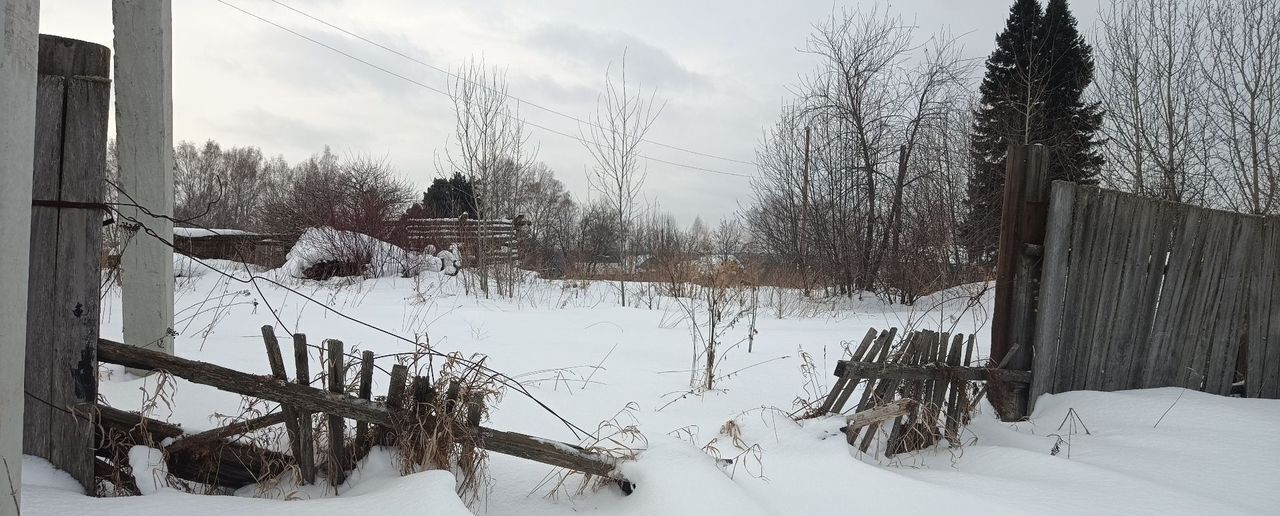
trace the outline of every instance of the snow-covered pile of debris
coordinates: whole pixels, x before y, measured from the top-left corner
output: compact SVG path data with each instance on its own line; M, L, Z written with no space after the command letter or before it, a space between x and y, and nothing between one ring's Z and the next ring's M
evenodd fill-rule
M442 260L429 254L416 253L364 234L339 230L329 227L307 228L287 255L285 263L281 269L290 276L296 278L325 279L335 276L362 276L371 278L394 277L411 277L423 272L436 272L442 269Z

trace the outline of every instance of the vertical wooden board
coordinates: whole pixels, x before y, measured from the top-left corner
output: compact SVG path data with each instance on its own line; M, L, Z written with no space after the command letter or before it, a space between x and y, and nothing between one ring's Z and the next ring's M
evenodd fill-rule
M1229 394L1234 380L1239 346L1247 331L1246 311L1243 305L1249 286L1249 262L1259 259L1255 254L1255 244L1260 238L1260 218L1243 215L1233 215L1233 226L1231 248L1220 283L1220 302L1214 305L1211 312L1212 316L1209 334L1214 336L1208 343L1208 357L1206 368L1205 391L1222 395Z
M859 378L846 371L837 384L839 390L832 393L837 395L828 406L825 402L824 407L820 412L824 414L828 412L841 412L848 399L859 383ZM862 361L873 341L879 347L888 337L888 332L881 332L878 338L875 328L870 328L860 343L852 352L850 362Z
M1194 283L1199 271L1199 261L1209 225L1208 211L1184 205L1179 207L1180 216L1171 238L1165 273L1152 326L1151 340L1143 370L1142 387L1172 386L1180 383L1181 376L1177 373L1177 358L1183 342L1180 328L1184 322L1182 312L1189 297L1193 295Z
M1027 145L1010 145L1005 160L1006 166L999 239L995 275L995 285L990 354L998 360L1008 351L1010 344L1010 322L1014 267L1017 261L1014 256L1020 253L1020 209L1023 205L1026 170Z
M1272 331L1275 315L1280 315L1280 308L1273 304L1280 301L1280 295L1274 294L1280 287L1280 217L1269 217L1264 221L1258 247L1261 251L1251 270L1248 320L1246 396L1251 397L1261 397L1266 384L1280 383L1280 370L1268 371L1266 360L1269 348L1280 348L1280 324L1276 324L1277 331Z
M859 402L856 407L855 412L859 412L871 408L873 401L872 396L887 379L869 379L861 397ZM888 335L883 345L879 347L878 353L868 355L870 361L883 364L889 362L890 352L893 346L894 338L896 334L896 327L888 329Z
M1109 315L1104 312L1106 294L1113 289L1116 268L1111 264L1115 248L1119 246L1125 233L1113 230L1118 227L1128 227L1119 221L1128 211L1128 205L1121 205L1119 192L1104 190L1100 192L1097 233L1092 240L1094 257L1085 272L1089 279L1088 287L1079 301L1083 305L1079 332L1080 342L1086 353L1077 356L1074 390L1098 389L1099 371L1103 365L1099 354L1105 351L1105 346L1098 342L1095 332L1103 318Z
M52 397L49 375L53 366L57 335L51 330L57 326L51 319L55 313L58 214L59 209L34 205L31 209L30 255L28 283L27 326L25 358L23 448L25 454L48 458L53 436L49 430L57 402ZM61 143L65 84L63 78L41 75L37 78L37 95L32 199L37 200L57 200L60 179L62 147Z
M1158 306L1159 297L1165 277L1166 265L1174 237L1174 228L1180 226L1183 214L1176 204L1165 202L1159 202L1156 208L1152 231L1147 240L1147 262L1141 270L1142 279L1139 285L1139 296L1135 303L1133 324L1130 330L1132 349L1128 362L1125 366L1128 380L1122 389L1142 388L1148 354L1152 345L1152 326Z
M1189 388L1202 389L1207 375L1207 360L1212 341L1216 338L1212 332L1215 307L1222 302L1222 280L1233 245L1234 216L1223 212L1211 211L1208 216L1211 228L1206 237L1200 273L1196 279L1194 294L1185 305L1184 319L1186 324L1183 334L1184 344L1178 357L1178 377L1176 384Z
M347 456L345 448L345 421L342 416L330 414L328 418L329 458L329 479L336 492L337 486L344 482L346 478L344 467L347 463ZM342 341L330 339L325 341L328 356L329 392L341 394L345 392L345 369L343 365L344 351Z
M1032 343L1033 373L1029 396L1029 413L1033 410L1036 398L1052 390L1057 367L1061 361L1059 341L1067 282L1070 274L1070 244L1072 232L1075 197L1075 187L1073 183L1062 181L1055 181L1052 186L1044 247L1035 333ZM956 391L953 384L953 396Z
M1064 363L1059 369L1059 385L1054 392L1084 389L1084 380L1087 373L1090 344L1088 340L1088 322L1093 313L1091 300L1098 281L1094 272L1104 255L1104 237L1114 210L1114 204L1107 206L1102 202L1101 191L1094 187L1079 187L1077 191L1077 225L1080 231L1073 235L1073 255L1079 249L1079 260L1073 260L1073 269L1076 273L1069 277L1068 290L1061 345L1070 351L1070 355L1064 354Z
M298 437L299 443L297 460L302 484L315 484L315 467L314 434L312 413L301 409L296 413L298 417ZM301 333L294 333L293 338L293 347L295 363L295 380L299 385L310 386L311 382L308 347L306 335Z
M61 208L59 217L56 310L58 342L51 377L51 395L75 414L60 411L54 412L49 431L60 441L51 450L50 461L79 480L88 492L94 492L94 429L90 415L97 400L97 361L96 350L99 328L101 225L103 213L95 209ZM101 203L104 199L104 186L110 89L109 83L72 78L66 81L62 160L59 201Z
M961 381L951 381L946 387L945 407L946 405L945 437L953 446L958 445L958 430L960 426L959 415L959 392L967 382ZM952 340L946 359L947 366L960 367L962 358L963 334L956 334Z
M1262 359L1262 381L1258 390L1259 396L1274 399L1280 399L1280 267L1272 268L1272 276L1269 291L1271 308L1269 320L1270 329L1267 333L1265 345L1265 352ZM1269 248L1274 257L1274 262L1280 265L1280 217L1272 216L1270 222Z
M1134 320L1139 318L1137 309L1141 297L1145 270L1150 258L1149 242L1153 233L1154 219L1159 202L1151 199L1132 197L1123 202L1134 204L1134 212L1129 228L1117 227L1116 232L1127 231L1127 243L1119 264L1121 268L1119 282L1114 298L1109 325L1097 334L1100 342L1105 342L1106 350L1105 370L1102 377L1101 389L1107 391L1122 389L1129 383L1130 366L1134 350L1133 332Z

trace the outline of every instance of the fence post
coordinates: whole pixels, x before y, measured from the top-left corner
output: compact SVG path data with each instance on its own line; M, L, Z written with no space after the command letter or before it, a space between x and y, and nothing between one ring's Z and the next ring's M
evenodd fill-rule
M97 368L96 345L99 331L100 261L109 100L110 50L103 46L54 36L40 35L32 199L25 367L24 452L45 458L80 482L90 494L94 491L94 434L91 411L97 396Z
M123 332L125 342L172 354L174 281L171 243L173 239L172 220L174 201L173 178L172 103L171 0L112 0L116 54L116 134L121 187L126 194L120 201L136 203L147 210L123 206L121 212L146 226L133 234L121 257Z
M22 464L24 404L24 368L25 364L27 297L32 177L30 166L33 162L35 110L37 92L38 26L39 0L9 0L0 12L0 32L6 41L0 46L0 113L5 114L0 119L0 221L0 243L0 293L0 337L0 418L0 515L18 514Z
M996 286L991 348L991 359L996 363L1005 363L1007 369L1030 370L1037 297L1048 207L1047 150L1042 144L1030 145L1011 145L1006 157L1006 172L996 273ZM1005 395L992 396L993 403L1003 421L1016 421L1026 416L1028 391L1026 384L1008 384L1008 389L990 390L991 395L999 392Z

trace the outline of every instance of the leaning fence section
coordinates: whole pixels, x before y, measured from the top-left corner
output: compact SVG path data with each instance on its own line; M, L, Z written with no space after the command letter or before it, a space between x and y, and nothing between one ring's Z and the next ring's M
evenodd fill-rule
M1253 216L1139 197L1131 194L1059 181L1052 185L1034 340L1032 400L1040 394L1079 390L1113 390L1170 386L1180 386L1223 395L1236 394L1251 397L1280 398L1280 218Z

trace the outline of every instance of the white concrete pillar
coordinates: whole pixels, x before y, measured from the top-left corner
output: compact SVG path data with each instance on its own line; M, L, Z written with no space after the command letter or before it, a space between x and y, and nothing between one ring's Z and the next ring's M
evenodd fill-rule
M121 187L134 201L156 215L172 216L174 208L173 172L171 0L113 0L115 67L116 136ZM172 249L156 237L168 242L173 240L172 220L149 215L141 210L125 208L122 212L134 217L156 235L140 230L125 247L122 257L123 330L126 343L172 353L174 283ZM127 196L120 195L120 202L130 202Z
M18 496L21 490L22 444L24 412L24 379L31 202L34 155L34 134L38 48L39 0L0 0L0 115L0 176L0 516L18 515Z

